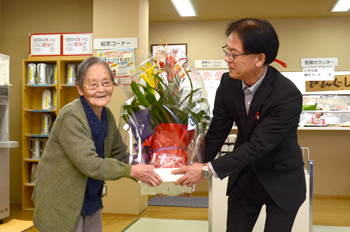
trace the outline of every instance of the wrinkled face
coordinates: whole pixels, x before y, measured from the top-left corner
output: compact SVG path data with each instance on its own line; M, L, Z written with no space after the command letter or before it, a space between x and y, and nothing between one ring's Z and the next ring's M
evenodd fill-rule
M91 66L86 73L85 79L83 83L83 90L77 84L76 86L80 95L84 96L85 99L95 112L102 109L103 107L107 105L111 98L113 91L114 86L113 85L106 87L106 83L111 83L111 78L109 72L104 65L100 64L96 64ZM95 89L91 86L99 86Z
M259 54L254 54L240 55L246 53L243 48L242 42L238 35L233 32L228 38L226 43L229 53L233 55L239 55L241 56L237 56L232 60L229 54L225 58L225 60L228 64L230 77L234 79L247 80L253 76L256 71L256 69L259 65Z

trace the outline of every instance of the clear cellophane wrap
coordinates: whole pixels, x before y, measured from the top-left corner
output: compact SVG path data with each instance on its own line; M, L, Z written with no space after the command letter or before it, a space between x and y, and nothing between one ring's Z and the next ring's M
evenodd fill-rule
M160 44L155 55L139 65L135 72L130 76L131 84L117 81L119 85L127 95L128 99L121 109L120 126L124 142L129 145L130 152L129 163L134 164L140 163L153 165L157 173L162 177L163 183L156 187L150 187L140 182L141 194L146 195L162 194L167 195L177 195L194 192L194 187L180 186L173 183L182 175L171 175L171 170L183 167L194 162L202 162L204 150L204 137L211 120L207 92L199 72L191 65L187 56L179 50L174 50Z

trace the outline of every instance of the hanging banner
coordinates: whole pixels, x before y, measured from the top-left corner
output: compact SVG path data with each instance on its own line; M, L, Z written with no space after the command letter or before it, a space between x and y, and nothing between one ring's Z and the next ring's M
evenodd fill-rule
M112 50L102 51L98 51L97 53L97 57L107 62L111 68L115 78L115 83L117 83L117 78L119 74L120 76L122 81L126 83L124 84L130 84L131 86L132 81L130 76L135 70L135 64L134 49L132 48L129 48L125 49Z
M335 91L346 90L350 90L350 75L335 75L333 81L306 81L306 92L329 91Z

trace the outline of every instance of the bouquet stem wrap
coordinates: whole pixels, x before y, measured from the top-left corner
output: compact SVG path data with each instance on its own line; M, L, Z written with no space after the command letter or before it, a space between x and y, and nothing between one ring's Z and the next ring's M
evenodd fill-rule
M133 82L129 85L118 81L119 85L130 99L122 106L121 113L120 127L125 134L124 141L129 143L131 157L128 162L132 164L144 163L154 166L163 179L163 184L156 187L149 187L141 182L141 194L153 195L153 194L176 195L184 193L190 193L194 190L185 186L176 186L172 183L177 179L169 173L172 169L185 166L195 161L202 162L204 136L211 120L210 116L206 90L199 72L191 65L187 56L178 50L171 50L166 46L162 46L163 50L139 65L135 72L130 78Z

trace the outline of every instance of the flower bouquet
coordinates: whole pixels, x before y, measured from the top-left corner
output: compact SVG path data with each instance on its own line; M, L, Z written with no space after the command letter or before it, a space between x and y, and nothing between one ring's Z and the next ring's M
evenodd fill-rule
M119 84L129 98L126 103L122 106L120 119L121 123L120 127L127 131L124 141L129 144L130 154L129 163L133 164L142 163L153 165L163 180L162 185L155 187L150 187L145 184L141 183L141 194L148 195L160 194L169 195L178 195L184 193L190 193L195 189L184 186L175 186L173 182L180 177L170 173L173 169L185 166L195 161L202 162L203 158L203 143L208 124L211 122L206 90L200 75L194 66L190 66L188 57L179 50L171 50L166 46L158 47L156 54L141 64L131 76L131 85ZM139 80L139 84L134 80Z

